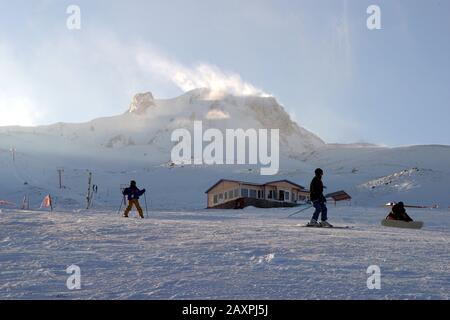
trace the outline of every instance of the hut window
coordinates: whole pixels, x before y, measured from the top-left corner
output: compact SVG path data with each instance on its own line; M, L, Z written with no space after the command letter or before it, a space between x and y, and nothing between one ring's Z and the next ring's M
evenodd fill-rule
M239 189L235 189L234 192L234 197L237 198L239 197Z
M233 194L233 190L229 191L228 192L228 198L230 199L234 197Z
M248 197L249 193L249 190L247 189L241 189L242 197Z
M269 190L268 197L269 199L273 199L273 190Z
M285 199L284 197L285 201L289 201L290 199L290 193L287 191L285 191Z
M218 195L214 195L214 201L213 199L215 205L216 204L218 203Z
M250 197L253 198L257 198L257 191L255 190L250 190Z

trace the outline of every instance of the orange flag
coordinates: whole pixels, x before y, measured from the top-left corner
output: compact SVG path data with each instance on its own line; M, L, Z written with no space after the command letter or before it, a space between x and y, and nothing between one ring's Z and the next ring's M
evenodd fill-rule
M47 195L43 200L41 204L41 208L43 207L48 208L50 207L52 211L52 200L50 195Z

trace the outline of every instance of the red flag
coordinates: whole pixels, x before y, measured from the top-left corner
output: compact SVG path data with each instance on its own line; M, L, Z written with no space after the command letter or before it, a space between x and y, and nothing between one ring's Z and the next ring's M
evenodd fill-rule
M50 195L47 195L43 200L41 204L41 208L43 207L48 208L50 207L52 211L52 200Z

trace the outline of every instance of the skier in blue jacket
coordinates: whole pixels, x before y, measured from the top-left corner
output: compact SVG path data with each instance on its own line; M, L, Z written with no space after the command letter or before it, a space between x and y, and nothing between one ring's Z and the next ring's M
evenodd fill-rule
M143 211L140 205L139 201L139 197L143 195L146 191L145 189L139 190L136 185L136 181L132 180L129 187L124 189L123 191L123 195L127 197L128 201L128 205L125 211L123 216L127 218L129 213L132 209L133 206L135 206L140 216L143 220L144 216Z

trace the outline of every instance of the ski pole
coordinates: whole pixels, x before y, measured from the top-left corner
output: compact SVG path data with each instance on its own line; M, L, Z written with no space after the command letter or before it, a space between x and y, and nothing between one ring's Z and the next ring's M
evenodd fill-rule
M313 205L311 205L301 210L295 212L288 216L288 218L298 214L309 209L313 207Z
M144 198L146 210L146 218L148 218L148 208L147 204L146 193L144 193Z
M121 200L121 203L119 208L117 214L120 214L121 208L122 210L122 205L123 205L125 201L124 196Z

